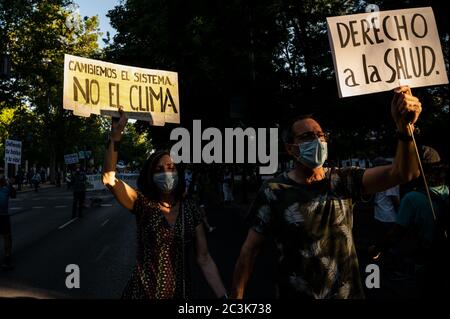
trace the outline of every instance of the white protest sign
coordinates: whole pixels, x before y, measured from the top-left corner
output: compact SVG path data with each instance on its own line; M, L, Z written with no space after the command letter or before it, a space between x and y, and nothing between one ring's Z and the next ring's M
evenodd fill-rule
M21 163L21 155L22 141L10 140L7 139L5 145L5 164L10 163L20 165Z
M91 175L86 175L87 179L87 186L86 190L89 191L101 190L106 189L102 181L102 175L100 174L93 174ZM137 188L137 181L139 174L125 173L118 173L117 172L116 177L135 189Z
M178 87L178 74L175 72L140 68L110 63L65 54L64 67L64 96L63 101L64 109L72 110L74 115L87 117L91 114L99 114L111 116L118 116L118 109L123 108L129 118L148 121L153 125L163 126L166 122L180 124L180 111Z
M64 155L65 164L69 165L71 164L75 164L79 162L78 153L74 153L72 154L68 154Z
M430 7L375 12L327 18L327 26L340 97L344 97L391 90L401 85L407 85L414 87L447 84L448 80L433 11Z

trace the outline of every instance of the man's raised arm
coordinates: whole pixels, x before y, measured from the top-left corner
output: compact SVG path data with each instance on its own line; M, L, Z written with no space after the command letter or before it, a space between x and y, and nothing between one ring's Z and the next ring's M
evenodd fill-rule
M418 177L420 174L417 156L411 134L417 120L422 109L421 104L417 97L413 96L409 87L405 86L394 90L394 96L391 105L391 113L397 128L398 143L393 164L371 168L367 169L363 176L363 185L365 193L376 193L406 182Z

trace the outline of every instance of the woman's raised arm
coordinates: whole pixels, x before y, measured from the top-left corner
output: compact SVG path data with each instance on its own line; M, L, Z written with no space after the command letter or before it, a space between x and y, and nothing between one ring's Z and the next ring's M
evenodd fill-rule
M112 119L112 127L110 139L109 139L104 161L102 176L103 183L112 193L120 204L129 210L132 210L134 203L137 198L137 192L127 184L115 177L118 154L118 147L126 124L128 119L125 113L119 108L120 117L117 121L116 117Z

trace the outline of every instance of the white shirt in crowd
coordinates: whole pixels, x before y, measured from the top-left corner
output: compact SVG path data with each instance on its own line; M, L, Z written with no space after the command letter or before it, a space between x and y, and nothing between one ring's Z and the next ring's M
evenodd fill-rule
M399 187L398 185L384 191L375 194L374 203L374 216L378 221L385 222L396 222L396 213L395 208L392 201L390 197L395 197L399 198Z

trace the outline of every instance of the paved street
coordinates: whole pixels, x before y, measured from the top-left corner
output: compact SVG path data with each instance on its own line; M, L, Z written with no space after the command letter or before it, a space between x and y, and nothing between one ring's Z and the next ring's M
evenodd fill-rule
M20 194L10 202L10 206L13 235L13 255L16 268L10 272L0 272L0 286L26 289L30 287L42 289L44 294L48 293L69 298L119 298L133 265L135 241L135 225L133 216L118 205L108 192L88 193L87 199L94 195L103 199L100 207L84 209L85 214L82 219L71 220L72 193L63 188L40 189L38 193L30 192ZM65 285L65 269L68 264L76 264L80 267L81 289L67 289Z
M10 208L13 233L13 245L15 269L10 272L0 272L0 285L3 289L8 288L25 295L51 296L69 298L119 298L134 265L135 251L135 221L130 213L118 205L109 192L87 192L87 198L97 197L102 199L101 206L85 209L83 218L72 220L71 215L72 194L65 187L59 188L52 187L34 192L19 193L18 197L10 201ZM210 223L219 227L212 234L208 234L209 247L227 286L230 286L235 262L247 231L240 220L244 210L235 204L224 208L213 198L209 211ZM255 275L249 286L249 295L255 297L273 297L273 282L269 280L274 273L264 260L267 253L263 252L255 271ZM194 296L201 298L213 297L212 293L192 259L193 283ZM66 274L65 267L70 264L76 264L80 267L81 289L67 289L65 285ZM258 281L262 276L266 279ZM0 252L3 253L3 245Z

